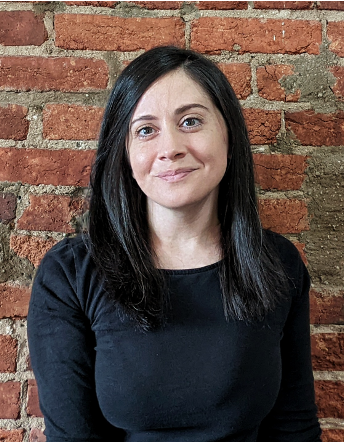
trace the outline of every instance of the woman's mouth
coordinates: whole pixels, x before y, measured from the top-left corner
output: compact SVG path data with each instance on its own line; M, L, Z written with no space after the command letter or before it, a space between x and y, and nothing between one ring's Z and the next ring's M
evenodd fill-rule
M190 168L182 168L184 169L170 170L157 174L157 177L165 181L170 182L177 182L181 180L187 176L196 169Z

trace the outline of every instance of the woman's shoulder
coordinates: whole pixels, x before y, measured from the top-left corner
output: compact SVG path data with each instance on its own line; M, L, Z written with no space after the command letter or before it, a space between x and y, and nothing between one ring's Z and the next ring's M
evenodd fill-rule
M288 239L282 235L277 233L270 230L264 230L264 234L266 239L274 248L278 254L281 260L286 261L298 259L301 259L299 252L295 245Z
M308 272L306 267L296 246L291 241L280 234L268 230L264 230L264 234L267 242L273 249L277 257L280 261L284 269L291 286L298 292L304 287L309 286L310 280Z
M35 280L48 278L54 280L65 281L74 286L77 286L77 279L85 273L93 271L95 267L87 244L87 240L82 234L75 237L67 237L56 244L46 253L42 260L36 273Z
M65 238L52 247L46 254L42 260L37 271L33 282L31 303L38 305L49 302L54 303L62 302L64 305L79 306L84 310L89 299L91 282L96 287L94 281L99 279L87 243L87 238L82 235Z
M82 235L78 235L74 237L67 237L60 241L56 244L46 253L41 262L39 268L46 268L52 265L59 265L63 267L68 266L69 268L78 266L76 265L86 259L90 259L90 254L86 238Z

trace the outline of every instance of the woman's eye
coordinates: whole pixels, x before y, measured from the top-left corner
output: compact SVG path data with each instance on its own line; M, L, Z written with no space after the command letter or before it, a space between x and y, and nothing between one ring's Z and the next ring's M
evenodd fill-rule
M191 128L197 126L201 124L201 123L200 119L193 117L191 118L187 118L183 121L182 126L185 127Z
M153 128L149 126L145 126L147 127L143 127L137 130L137 135L141 137L146 137L150 135L154 132Z

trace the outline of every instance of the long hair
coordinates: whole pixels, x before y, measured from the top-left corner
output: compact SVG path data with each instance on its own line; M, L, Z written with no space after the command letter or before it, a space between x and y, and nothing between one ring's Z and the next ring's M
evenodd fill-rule
M125 68L117 79L106 108L101 129L98 151L91 175L91 193L89 215L88 240L93 258L103 278L107 290L113 297L122 313L135 320L143 331L159 326L163 322L167 288L165 284L164 273L154 266L154 252L150 246L145 196L134 180L128 158L126 144L131 118L141 97L154 82L171 71L182 69L187 75L201 86L221 113L227 126L229 147L226 172L219 186L218 216L221 227L221 240L222 258L219 269L225 317L248 321L262 319L267 312L273 309L281 295L286 278L282 267L261 226L258 213L254 180L253 161L247 130L238 99L225 76L213 62L193 51L168 46L155 48L138 57Z

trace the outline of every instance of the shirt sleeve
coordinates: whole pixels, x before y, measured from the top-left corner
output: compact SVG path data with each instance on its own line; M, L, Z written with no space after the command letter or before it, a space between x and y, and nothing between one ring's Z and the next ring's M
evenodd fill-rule
M47 442L59 442L122 441L121 431L111 426L104 418L99 407L96 395L94 375L95 341L88 319L80 307L76 291L76 273L72 250L69 244L64 241L51 250L42 261L34 281L28 316L28 337L31 362L38 386L40 407L45 419Z
M321 442L321 432L318 420L316 415L317 411L314 394L314 381L312 369L310 344L309 295L310 280L307 270L299 256L293 265L299 268L298 281L294 286L296 293L293 297L290 311L283 330L283 337L281 341L282 379L278 397L270 413L263 421L260 427L257 442Z

